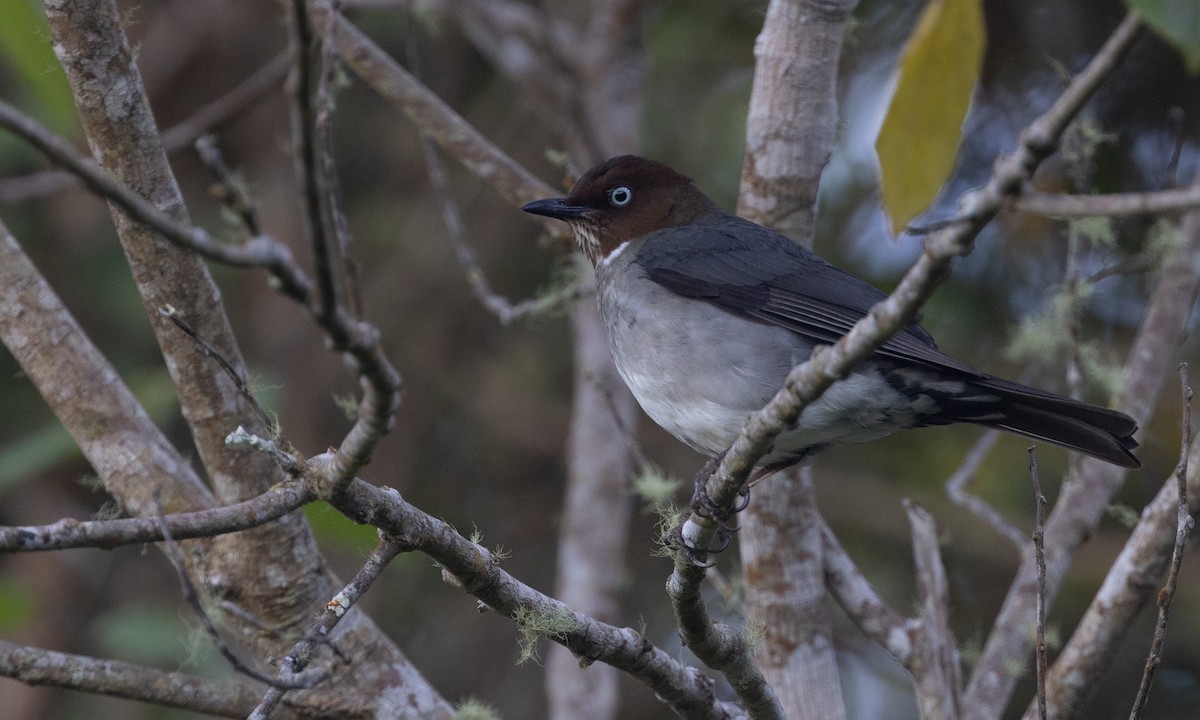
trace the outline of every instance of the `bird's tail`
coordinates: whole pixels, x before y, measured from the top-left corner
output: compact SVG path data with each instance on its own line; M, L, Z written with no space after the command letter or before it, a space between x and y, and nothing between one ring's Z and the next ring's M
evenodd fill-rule
M1139 443L1132 437L1138 428L1137 421L1121 412L1084 403L999 378L988 378L972 384L1001 397L997 415L984 419L968 420L1081 452L1127 468L1141 468L1141 461L1132 453Z

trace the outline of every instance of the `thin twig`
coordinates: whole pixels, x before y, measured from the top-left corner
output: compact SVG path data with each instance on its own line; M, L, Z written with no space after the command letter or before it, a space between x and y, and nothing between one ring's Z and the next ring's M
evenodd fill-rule
M153 517L157 521L165 547L165 553L173 566L180 581L183 597L193 610L220 653L236 671L253 679L273 687L281 686L290 689L304 689L311 688L324 679L325 675L316 675L287 682L270 677L244 664L231 650L220 635L204 608L186 570L182 555L171 534L162 514Z
M327 26L321 37L320 46L321 69L318 78L315 98L316 104L315 129L321 164L325 203L324 213L333 242L329 249L333 268L341 282L342 300L347 306L352 317L362 318L363 307L359 279L359 266L351 250L352 240L345 208L336 162L333 122L336 99L337 78L341 70L341 60L329 26L337 22L338 13L331 13L327 19Z
M379 543L353 579L327 603L316 624L282 661L279 674L279 680L270 687L247 720L266 720L288 689L294 689L287 681L303 671L311 661L316 648L329 640L332 631L349 610L373 584L396 555L407 549L404 545L381 534Z
M429 555L454 577L455 584L490 608L512 619L521 614L555 618L564 631L547 636L573 651L577 656L610 664L648 686L680 716L700 720L731 720L745 717L745 711L714 696L712 680L697 669L687 666L633 629L603 623L529 587L505 571L493 554L460 534L442 520L433 517L406 502L395 489L377 487L357 479L329 502L356 522L370 523L406 546ZM316 464L333 461L325 455L311 460Z
M237 245L216 240L204 229L181 224L168 214L158 209L135 192L114 180L92 160L79 155L69 143L0 99L0 125L17 135L46 155L51 161L79 177L91 191L118 206L133 219L160 234L171 242L195 252L204 258L237 267L262 267L271 272L280 291L303 303L307 303L312 291L312 283L295 262L288 247L269 235L261 235Z
M946 492L951 501L980 518L997 533L1005 538L1019 550L1023 550L1026 546L1027 538L997 510L982 499L966 490L966 486L979 470L987 456L1000 438L1000 431L989 429L984 432L964 457L960 465L945 483Z
M213 359L231 380L239 392L248 403L265 427L272 428L277 426L262 406L257 401L246 382L232 365L215 346L202 336L184 320L180 316L174 307L167 305L159 308L159 314L168 319L178 328L192 339L208 357Z
M459 206L450 190L445 169L435 139L428 133L420 132L421 144L430 185L441 204L443 220L449 240L474 296L481 305L498 318L501 324L507 326L520 319L554 311L587 294L594 286L590 283L574 283L538 298L533 298L515 304L495 291L484 272L477 255L468 241ZM420 65L415 42L410 42L409 61L414 75L420 80Z
M1065 195L1040 192L1028 186L1018 195L1012 196L1007 203L1007 208L1014 211L1060 218L1086 217L1097 216L1110 217L1136 215L1151 215L1183 211L1200 208L1200 187L1193 185L1188 188L1143 192L1093 195Z
M259 496L227 506L198 511L165 515L160 517L128 518L94 521L62 520L49 525L0 527L0 553L56 550L90 547L109 549L124 545L157 542L165 539L161 528L166 527L175 539L190 539L240 531L269 523L314 500L315 496L298 481L290 481L275 486Z
M1139 720L1147 700L1157 669L1161 662L1169 612L1177 588L1178 576L1187 539L1194 525L1194 520L1189 511L1187 488L1187 474L1189 462L1192 431L1191 418L1193 392L1188 381L1188 365L1185 361L1179 367L1182 399L1181 438L1180 460L1175 472L1178 489L1177 531L1168 573L1163 587L1157 595L1158 615L1151 647L1144 666L1144 671L1134 703L1129 716L1130 720Z
M1036 644L1035 649L1036 665L1037 703L1039 720L1045 720L1047 716L1046 695L1047 661L1045 634L1046 614L1046 569L1044 543L1044 531L1046 499L1041 488L1036 459L1034 445L1028 448L1030 473L1033 486L1035 503L1035 524L1032 536L1037 567L1036 600Z
M196 140L195 147L202 163L217 184L212 190L219 201L238 217L250 237L261 235L263 231L255 203L243 183L238 181L233 172L224 161L215 136L205 135Z
M166 152L172 154L184 150L205 134L223 125L273 88L280 86L287 73L289 65L287 53L277 56L230 91L199 110L188 118L162 132L161 141ZM23 176L0 179L0 202L19 202L54 193L78 183L81 179L74 173L59 169L51 169L36 172Z
M310 22L307 0L292 0L289 13L290 49L295 77L292 90L292 127L296 174L302 185L305 227L306 234L313 249L314 269L319 290L318 302L319 314L326 319L333 316L338 303L337 287L329 256L325 210L327 199L322 187L316 124L316 111L311 64L315 39Z

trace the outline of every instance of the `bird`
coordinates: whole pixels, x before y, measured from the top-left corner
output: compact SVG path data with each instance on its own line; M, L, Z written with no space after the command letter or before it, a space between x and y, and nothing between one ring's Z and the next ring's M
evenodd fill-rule
M595 271L597 300L615 367L641 407L650 418L689 447L718 459L737 438L747 417L762 408L783 385L790 369L809 358L815 346L834 343L886 295L865 281L838 268L782 234L721 209L685 175L657 161L624 154L600 163L583 173L567 196L542 199L523 205L524 212L565 221ZM805 460L828 447L874 440L897 430L962 422L995 428L1081 452L1125 468L1137 468L1137 421L1122 412L1092 405L982 372L940 351L929 331L915 323L908 325L802 411L794 426L781 433L755 469L761 477Z

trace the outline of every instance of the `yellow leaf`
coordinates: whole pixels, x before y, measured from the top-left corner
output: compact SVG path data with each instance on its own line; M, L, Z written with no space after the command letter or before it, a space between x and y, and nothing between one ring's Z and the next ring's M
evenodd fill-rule
M985 34L981 0L932 0L926 8L906 44L900 65L897 85L876 144L881 169L882 201L896 234L931 203L953 168L962 125L982 62L985 44Z

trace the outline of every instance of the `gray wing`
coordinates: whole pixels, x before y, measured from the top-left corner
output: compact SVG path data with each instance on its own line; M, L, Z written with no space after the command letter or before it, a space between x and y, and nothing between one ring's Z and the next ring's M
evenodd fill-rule
M887 295L860 279L833 266L786 237L738 217L724 214L681 228L672 228L649 235L634 261L645 269L650 279L677 294L709 302L725 310L761 322L777 325L817 342L833 344ZM939 351L931 335L916 323L903 328L878 351L878 355L909 363L949 370L974 378L987 377Z

